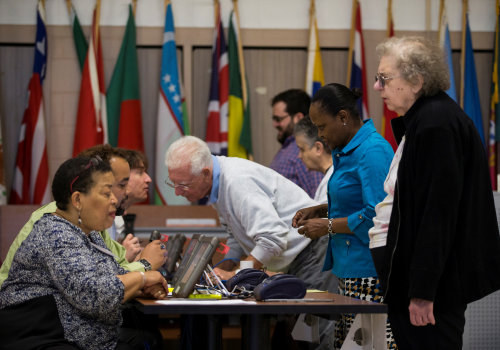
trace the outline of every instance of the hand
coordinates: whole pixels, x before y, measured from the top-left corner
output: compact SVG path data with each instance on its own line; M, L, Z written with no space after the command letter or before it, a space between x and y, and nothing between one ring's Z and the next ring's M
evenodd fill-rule
M218 276L220 280L228 280L236 274L236 270L230 271L223 270L217 267L216 266L213 270L215 274L216 275ZM212 282L214 282L213 280Z
M417 326L425 326L429 324L435 325L435 319L433 313L433 302L423 299L413 298L410 300L409 311L410 321L412 325Z
M303 225L304 220L308 220L309 219L322 217L321 213L325 214L327 209L327 206L323 204L324 205L320 205L301 209L297 211L292 220L292 227L297 228Z
M164 243L159 240L154 240L147 245L143 250L140 257L142 259L146 259L151 265L153 270L156 270L164 264L166 260L166 252Z
M148 295L158 299L162 299L168 295L168 285L164 277L157 271L146 271L145 274L146 279L145 283L143 287L143 291L144 295Z
M136 257L141 251L142 249L140 245L139 240L138 238L129 233L124 239L121 244L125 247L126 251L126 256L125 256L127 261L130 262L134 261Z
M302 223L302 227L298 228L298 233L303 235L308 238L312 239L316 239L327 234L328 232L328 220L321 218L313 218L315 219L303 220Z

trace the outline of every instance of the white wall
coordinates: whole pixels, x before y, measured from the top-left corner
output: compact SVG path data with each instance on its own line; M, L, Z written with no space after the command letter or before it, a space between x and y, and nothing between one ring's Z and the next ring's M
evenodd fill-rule
M238 0L242 28L291 29L303 29L308 27L309 0ZM430 30L437 30L438 22L439 0L393 0L393 13L395 30L426 30L426 13L430 13ZM174 13L174 19L177 27L212 27L214 20L213 0L171 0ZM351 0L316 0L319 29L350 29ZM38 0L0 0L0 24L35 24L35 5ZM494 31L495 21L495 0L469 0L469 17L472 31ZM387 0L361 0L363 29L372 30L386 30ZM162 27L164 23L163 0L137 0L136 24L140 27ZM127 19L127 8L131 0L101 0L101 25L124 26ZM65 0L46 0L47 20L48 25L68 25L69 21ZM447 0L446 3L449 22L451 31L461 31L462 0ZM82 25L90 25L95 0L72 0ZM221 0L222 17L224 22L227 22L232 6L232 0ZM425 11L428 4L430 11Z

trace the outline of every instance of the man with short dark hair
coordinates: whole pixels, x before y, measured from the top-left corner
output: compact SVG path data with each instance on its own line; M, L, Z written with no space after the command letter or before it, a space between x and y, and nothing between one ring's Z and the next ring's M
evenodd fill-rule
M299 152L293 133L294 125L305 116L309 114L310 98L305 91L298 89L290 89L276 95L271 102L273 114L272 119L274 128L278 129L277 140L283 145L275 156L270 166L273 169L296 184L307 192L312 199L323 176L321 172L308 170L304 163L298 158Z

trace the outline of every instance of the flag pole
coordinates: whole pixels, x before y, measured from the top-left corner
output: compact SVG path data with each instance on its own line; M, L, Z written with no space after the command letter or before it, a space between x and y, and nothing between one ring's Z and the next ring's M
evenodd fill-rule
M348 60L347 79L346 86L349 86L350 84L351 77L352 63L354 47L355 32L356 28L355 29L356 15L358 3L358 1L357 0L353 0L352 3L351 27L350 36L349 47L348 56Z
M438 41L440 40L441 36L441 31L443 16L445 5L445 0L440 0L439 14L438 27Z
M242 43L240 27L239 15L238 6L238 0L233 0L233 10L235 15L237 27L236 28L238 39L237 45L238 43L238 50L239 62L240 72L241 78L243 103L246 108L248 97L245 66L244 61Z
M95 39L95 43L98 43L99 41L99 34L100 18L100 14L101 0L96 0L96 14L95 18L96 24L94 34Z
M466 40L466 18L468 2L467 0L463 0L462 17L462 23L461 58L461 73L460 96L460 106L463 110L464 106L464 90L465 76L465 62Z
M71 15L72 3L72 1L70 0L66 0L66 2L68 13L69 14Z
M220 5L219 0L214 0L214 26L217 31L217 24L218 18L220 11L219 9Z
M132 10L134 18L135 18L137 4L137 0L132 0Z
M310 0L309 19L309 32L307 48L307 62L306 75L305 88L306 92L308 92L310 87L309 88L309 83L313 83L313 78L310 82L309 79L309 75L310 73L312 78L314 75L313 71L314 69L314 65L313 64L310 68L310 59L311 39L314 34L314 29L315 31L313 19L314 21L315 7L315 0ZM313 89L311 89L311 98L313 94ZM311 73L308 69L312 69ZM319 38L316 39L319 40ZM315 47L314 50L316 49Z
M391 33L392 21L392 0L388 0L388 4L387 19L387 24L386 37L390 37Z

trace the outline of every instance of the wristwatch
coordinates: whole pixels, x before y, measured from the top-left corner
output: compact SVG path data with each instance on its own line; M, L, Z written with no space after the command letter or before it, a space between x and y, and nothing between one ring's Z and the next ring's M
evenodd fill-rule
M144 267L145 271L150 271L152 268L150 263L145 259L140 259L139 261Z

